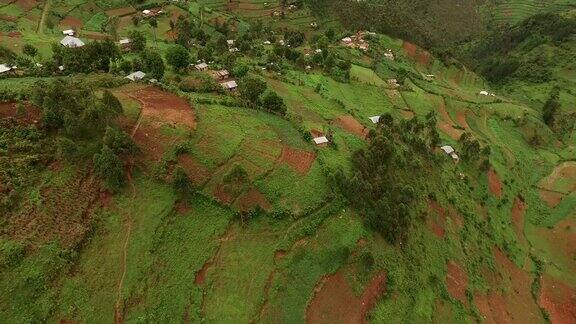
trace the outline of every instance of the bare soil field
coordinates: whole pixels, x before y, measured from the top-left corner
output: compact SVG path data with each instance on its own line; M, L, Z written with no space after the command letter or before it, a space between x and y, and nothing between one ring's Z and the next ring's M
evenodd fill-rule
M446 277L446 282L448 291L451 296L464 304L467 304L466 291L468 283L468 278L466 272L462 269L460 265L455 262L451 261L447 264L448 271Z
M335 123L339 126L346 131L359 137L365 139L368 133L368 129L364 126L353 117L349 115L345 115L339 117L335 119Z
M502 196L503 186L497 174L493 168L490 168L487 174L489 187L490 192L496 197L499 198Z
M28 103L23 103L23 111L18 112L18 107L17 103L11 102L0 102L0 118L12 118L18 122L26 124L34 124L39 122L40 118L40 110L36 107Z
M23 9L23 11L29 11L39 5L40 1L34 0L18 0L14 3Z
M324 277L319 283L316 288L315 293L307 309L306 316L306 322L311 324L318 323L367 323L366 319L366 315L374 306L378 299L384 291L386 280L386 274L383 272L377 274L367 286L361 296L356 296L351 286L346 280L344 271L340 270L334 274Z
M125 7L109 10L107 10L106 13L109 17L119 17L131 15L136 13L137 11L134 7L130 6L126 7Z
M291 148L287 146L284 146L281 154L280 161L287 164L299 173L302 174L306 174L310 169L312 165L316 158L315 153Z
M552 323L568 324L576 322L576 289L551 277L548 274L541 277L541 289L539 299L539 303L548 313Z
M483 294L477 293L474 297L475 303L485 321L489 323L535 323L542 322L543 320L540 310L533 298L531 293L532 277L524 270L520 268L510 260L503 252L498 249L494 249L494 254L500 275L492 274L490 270L484 275L490 277L487 279L491 288L487 293Z
M70 16L66 16L65 18L60 21L59 26L62 28L71 28L77 30L78 30L83 26L83 22L79 19L75 17Z
M159 127L166 124L187 126L191 129L195 129L196 125L196 120L194 112L188 101L172 93L164 91L156 87L147 87L129 95L142 104L142 111L143 117L153 122L155 126Z
M528 243L525 237L524 232L524 218L525 212L527 208L526 203L518 197L516 197L513 205L511 215L512 213L512 221L518 239L523 246L528 246Z
M201 185L208 181L211 175L210 171L205 168L190 155L189 154L185 154L178 157L178 163L184 170L192 182L196 185Z
M459 140L463 132L462 130L453 127L455 124L446 110L445 101L441 98L438 111L439 115L438 125L437 125L440 130L451 137L451 138L455 140Z
M236 206L240 211L245 212L252 210L257 206L261 208L266 211L270 211L272 209L272 205L271 205L263 194L255 188L252 187L245 193L238 198L236 202Z
M425 66L425 67L429 65L431 58L431 54L428 52L420 48L414 44L406 41L404 41L402 46L407 56L408 56L419 63L420 65Z

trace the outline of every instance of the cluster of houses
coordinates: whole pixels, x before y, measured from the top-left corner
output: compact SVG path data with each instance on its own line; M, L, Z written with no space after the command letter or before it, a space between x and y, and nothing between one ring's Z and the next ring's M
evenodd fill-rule
M384 52L384 57L389 60L394 61L395 59L394 53L393 53L391 49L387 49L385 53Z
M228 70L224 69L220 70L212 71L210 73L214 79L218 81L221 86L228 91L232 91L236 90L238 86L236 81L230 78L230 74ZM191 64L195 70L203 72L209 71L209 65L204 62L200 61L195 64Z
M491 93L485 90L483 90L479 92L479 95L486 96L490 96L494 97L496 95L493 93Z
M238 52L239 50L235 45L235 40L231 39L230 38L227 42L229 52L234 53L234 52Z
M456 153L453 147L448 145L446 145L439 148L446 153L449 156L456 162L460 161L459 160L459 156Z
M16 73L17 69L17 66L11 66L7 64L0 64L0 75L5 75L12 74Z
M354 35L348 36L343 38L341 41L342 45L346 47L353 48L357 48L361 50L366 51L369 49L369 43L363 38L367 35L375 35L375 33L371 32L363 31L359 31Z
M158 8L154 8L152 9L146 9L141 12L142 17L147 18L156 17L164 13L164 11Z

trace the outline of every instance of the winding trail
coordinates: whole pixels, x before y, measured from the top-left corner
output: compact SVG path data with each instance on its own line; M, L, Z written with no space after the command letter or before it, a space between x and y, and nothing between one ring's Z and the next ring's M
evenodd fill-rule
M49 10L51 6L52 0L47 0L43 8L43 10L41 18L38 25L37 32L38 34L42 34L44 30L45 23Z
M122 295L122 291L127 270L127 266L128 246L130 240L133 220L132 214L133 210L133 205L131 205L128 211L127 227L126 231L125 240L123 245L122 260L122 273L119 281L117 287L117 297L114 308L114 323L119 324L124 323L123 318ZM127 173L128 180L131 185L131 199L134 200L136 196L136 189L130 172ZM131 137L133 138L135 134L141 123L143 115L141 110L137 122L132 130Z

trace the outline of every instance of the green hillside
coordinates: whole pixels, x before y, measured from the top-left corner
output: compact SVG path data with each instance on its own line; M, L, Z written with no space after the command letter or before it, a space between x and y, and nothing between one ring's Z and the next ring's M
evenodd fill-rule
M0 74L0 319L7 323L121 323L146 322L287 323L430 322L453 323L569 323L575 321L576 265L576 97L573 51L575 39L569 1L538 5L536 1L507 1L515 16L503 15L505 4L470 2L439 26L440 13L454 4L450 0L419 6L408 21L403 15L365 14L370 5L399 10L420 1L351 3L348 14L333 1L92 1L0 1L0 63L11 69ZM72 29L84 46L60 46L64 29ZM488 13L504 25L500 30L484 28ZM372 25L388 16L390 25ZM460 36L452 33L469 22ZM129 38L129 47L118 41Z

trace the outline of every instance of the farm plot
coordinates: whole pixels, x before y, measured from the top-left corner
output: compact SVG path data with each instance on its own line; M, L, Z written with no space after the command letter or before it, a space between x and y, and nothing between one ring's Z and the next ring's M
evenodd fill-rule
M576 190L576 162L565 162L555 168L550 175L543 179L541 181L539 185L541 198L551 207L555 207L561 202L563 198L569 195Z

